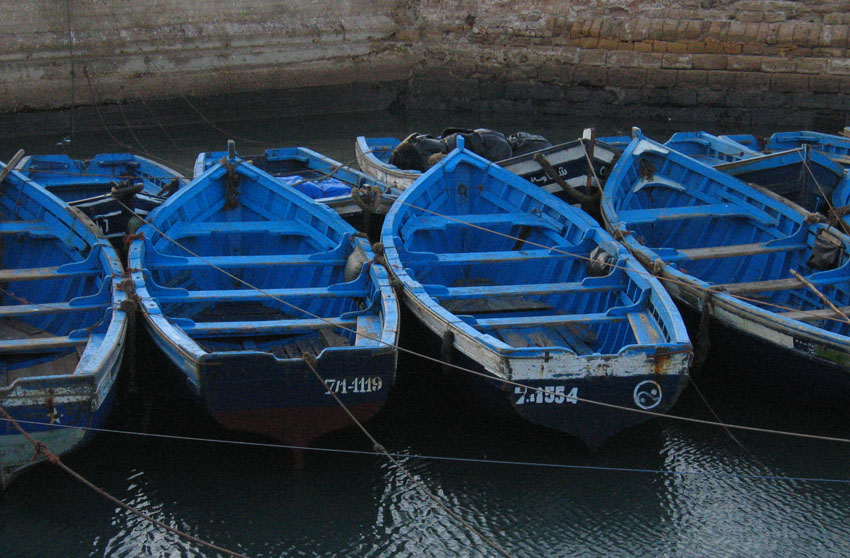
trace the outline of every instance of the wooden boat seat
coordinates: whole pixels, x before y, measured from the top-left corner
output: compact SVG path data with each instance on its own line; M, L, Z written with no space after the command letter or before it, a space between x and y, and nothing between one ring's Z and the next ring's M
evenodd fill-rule
M787 290L802 287L804 284L798 278L791 277L787 278L739 283L717 284L713 288L726 291L731 294L749 294L763 292Z
M0 354L23 353L52 351L69 348L81 345L86 344L88 340L87 338L72 338L68 336L52 336L50 337L39 337L19 339L4 339L0 340Z
M652 322L650 315L646 312L632 312L627 314L628 319L633 333L638 344L651 345L665 342L662 336Z
M667 262L676 262L686 260L694 261L699 260L739 257L772 253L802 250L808 249L808 245L804 242L789 244L779 244L757 243L687 249L679 249L675 255L665 256L664 259Z
M356 317L343 319L339 318L320 319L316 318L229 322L193 322L187 319L174 320L175 323L191 336L204 337L250 335L251 336L300 332L328 328L346 327L352 330L356 328L357 322Z
M346 260L332 255L325 257L319 254L272 255L242 256L219 256L187 257L167 255L158 255L148 260L148 268L152 270L175 269L194 269L209 268L213 266L224 268L238 268L303 265L345 265Z
M843 320L844 318L837 313L831 308L823 308L821 309L785 311L777 313L782 317L805 322L812 321L817 321L825 319L834 319ZM842 313L846 314L850 313L850 306L846 306L838 308Z
M454 287L445 287L441 285L425 285L426 290L432 296L442 301L475 297L514 296L518 295L535 296L568 292L572 294L608 291L623 288L620 283L603 282L593 281L505 285L485 285Z
M714 204L674 207L665 207L625 210L619 212L618 217L623 221L630 224L640 224L661 221L668 221L699 218L726 217L736 217L753 219L762 224L774 227L778 222L766 213L755 208L747 208L731 203Z
M554 257L579 257L583 254L574 254L569 252L570 247L563 247L556 250L542 249L520 250L512 250L485 252L466 252L434 254L436 261L426 263L455 264L497 264L509 262L517 262L544 259L550 260Z
M569 324L565 326L553 328L535 328L530 331L503 330L499 332L499 336L505 341L516 348L533 347L568 347L578 354L583 355L594 354L591 344L596 342L596 335L576 324Z
M0 234L11 234L34 233L42 235L56 235L47 227L46 227L43 221L2 221L0 224Z
M168 236L172 238L181 238L204 235L220 232L233 233L267 232L272 234L315 237L314 233L303 224L290 221L284 221L220 222L183 222L172 225L168 231Z
M325 297L366 297L368 293L364 288L354 288L333 290L325 287L315 287L313 288L289 288L267 289L260 290L254 289L198 290L172 289L164 289L162 293L157 293L157 300L161 303L186 303L207 302L261 301L274 297L278 298L295 297L308 297L312 298Z
M10 305L0 306L0 319L16 317L68 312L83 312L99 310L107 308L110 305L106 303L95 304L87 303L74 304L67 302L45 302L47 303Z
M103 271L96 269L84 269L80 267L73 268L62 266L53 266L51 267L11 269L4 269L0 270L0 282L19 281L28 281L46 279L60 279L65 278L91 276L100 274Z
M560 228L553 219L548 221L537 215L519 212L515 213L507 212L491 214L465 214L445 216L439 215L425 215L419 216L405 224L401 233L406 237L411 236L419 231L426 230L444 229L448 226L466 226L471 225L484 228L505 223L518 226L527 226L554 229Z
M550 327L574 324L584 324L623 321L627 318L625 314L591 313L587 314L557 315L547 316L513 317L486 318L474 320L471 325L485 329L517 328L530 327Z

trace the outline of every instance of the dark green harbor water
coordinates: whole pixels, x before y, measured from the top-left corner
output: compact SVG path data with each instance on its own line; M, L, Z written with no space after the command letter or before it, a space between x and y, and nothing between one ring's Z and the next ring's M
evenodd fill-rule
M520 424L487 420L445 384L439 368L406 354L399 358L398 382L384 411L366 427L414 476L456 513L513 557L850 556L850 444L735 430L735 440L722 428L660 418L617 435L593 454L573 439ZM168 374L170 365L140 329L134 359L126 363L122 393L109 428L149 434L102 433L89 445L63 459L68 465L109 493L163 522L199 538L252 557L307 556L401 557L416 556L499 556L497 552L432 501L384 457L372 454L367 439L354 427L319 440L302 470L295 470L291 451L218 429L181 393ZM223 149L231 136L243 154L268 147L302 145L352 163L356 135L404 136L413 130L438 134L445 126L491 127L508 133L519 130L541 133L556 142L574 139L593 124L601 135L627 134L631 124L574 118L548 122L492 116L416 114L405 118L384 113L300 119L276 119L271 112L258 118L177 127L79 132L61 146L63 134L40 135L31 123L16 137L7 128L0 139L0 160L8 160L20 146L30 153L66 152L78 158L134 146L136 152L152 154L189 175L197 152ZM218 555L146 522L111 503L51 465L42 465L21 476L0 499L0 557L186 557ZM746 378L770 371L740 365L735 355L748 347L727 345L711 356L674 411L677 416L714 419L705 401L726 423L850 438L850 410L812 406L791 393L756 386ZM648 135L664 140L676 129L702 129L730 133L748 130L715 128L715 123L637 122ZM403 342L412 349L423 349L416 328L403 323ZM132 373L136 381L131 391L125 381Z

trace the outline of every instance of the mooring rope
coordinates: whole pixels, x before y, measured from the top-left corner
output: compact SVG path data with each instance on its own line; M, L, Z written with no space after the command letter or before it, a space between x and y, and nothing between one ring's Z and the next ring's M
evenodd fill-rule
M510 554L506 551L492 539L473 526L441 500L418 479L414 476L392 455L374 437L355 416L348 407L330 387L318 371L315 355L305 353L302 358L308 368L354 423L370 441L374 450L385 457L411 482L424 494L463 527L476 535L488 546L503 556L510 557Z
M507 385L528 389L547 395L557 396L558 394L539 387L528 385L505 378L500 378L417 352L397 344L388 343L377 337L359 332L352 328L334 323L332 319L320 316L289 302L250 283L218 266L178 241L170 237L148 220L140 217L143 222L165 239L216 270L250 289L315 319L321 320L335 327L413 356L435 363L491 380L496 380ZM675 420L700 424L795 437L808 438L818 437L807 434L720 423L701 419L666 414L643 409L633 408L588 399L577 396L571 397L577 401L612 409L622 410L654 417L663 417ZM822 437L818 439L844 443L850 443L850 439L842 438ZM502 236L509 236L495 231L491 231Z
M661 475L703 477L722 477L742 479L792 481L812 483L825 483L850 484L850 479L733 473L718 473L694 470L680 471L665 469L634 468L603 465L587 465L564 463L553 463L499 459L466 457L399 452L387 452L393 457L400 459L417 459L425 461L450 462L574 470L592 470L604 472L637 472ZM24 420L17 420L19 424L56 428L75 429L105 435L115 435L198 443L206 443L229 446L277 449L370 457L385 457L384 452L339 448L291 445L278 443L200 437L99 428ZM0 422L9 422L8 419L0 417ZM766 470L770 468L760 463Z
M237 558L248 558L246 554L237 553L211 543L170 526L126 503L98 487L68 466L42 442L35 439L10 415L4 407L0 405L0 415L3 415L3 420L10 424L33 445L35 455L43 455L47 461L63 470L75 479L116 505L175 535L220 553Z

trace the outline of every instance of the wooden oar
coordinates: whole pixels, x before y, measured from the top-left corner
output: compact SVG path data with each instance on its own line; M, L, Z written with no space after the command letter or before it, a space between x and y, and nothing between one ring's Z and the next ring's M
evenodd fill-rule
M0 170L0 185L3 182L11 171L20 161L23 157L25 153L24 149L19 149L17 153L13 156L2 170Z

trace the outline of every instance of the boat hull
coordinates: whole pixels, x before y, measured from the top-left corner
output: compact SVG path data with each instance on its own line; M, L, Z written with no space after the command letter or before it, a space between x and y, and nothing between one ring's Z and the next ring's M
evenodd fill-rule
M593 365L574 357L558 369L548 371L545 379L501 377L485 367L481 362L493 362L493 356L477 352L477 348L464 342L461 332L451 336L456 341L451 348L445 346L446 331L452 331L451 327L433 320L426 309L410 298L405 298L405 305L420 324L427 340L420 340L418 346L427 351L429 347L443 347L433 356L447 362L446 371L449 381L461 395L491 414L507 419L519 419L578 438L591 449L596 449L617 433L667 412L673 407L687 384L688 377L685 373L690 363L690 353L686 351L671 353L658 352L632 361L633 367L624 367L613 359L600 358ZM503 367L511 369L510 359L504 359Z
M148 329L153 340L176 366L180 375L205 408L216 421L226 428L263 436L296 446L303 446L328 433L354 424L330 392L332 390L359 421L368 420L382 409L389 389L394 383L397 355L395 350L349 349L326 349L316 360L317 373L327 384L328 390L303 359L280 359L263 352L209 353L198 363L159 331L152 322L148 322Z

